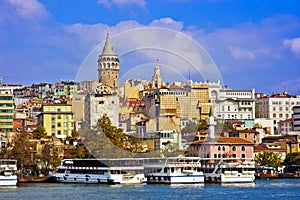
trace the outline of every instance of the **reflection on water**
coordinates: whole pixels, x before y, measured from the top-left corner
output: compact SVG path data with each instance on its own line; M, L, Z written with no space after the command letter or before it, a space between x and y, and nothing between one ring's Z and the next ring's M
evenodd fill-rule
M241 187L253 187L257 184L253 183L223 183L220 185L224 186L228 186Z

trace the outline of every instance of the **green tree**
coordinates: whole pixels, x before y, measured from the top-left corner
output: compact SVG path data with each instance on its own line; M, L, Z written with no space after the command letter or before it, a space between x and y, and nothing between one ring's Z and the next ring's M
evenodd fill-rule
M300 154L296 152L292 153L289 153L286 157L284 162L287 164L300 164Z
M138 152L142 152L142 146L140 141L138 138L124 134L121 129L115 128L117 127L112 126L109 116L105 115L99 119L97 127L91 130L90 129L82 130L79 135L83 138L84 145L93 157L98 158L121 158L140 157L144 157L144 153L135 153ZM148 156L152 156L156 157L159 156L159 152L151 152L146 155Z
M47 133L44 127L40 126L38 126L33 132L33 137L36 138L40 138L47 135Z
M281 165L281 161L280 154L278 153L273 152L269 151L263 151L259 153L255 156L255 159L256 163L260 166L273 167L277 168L278 167Z

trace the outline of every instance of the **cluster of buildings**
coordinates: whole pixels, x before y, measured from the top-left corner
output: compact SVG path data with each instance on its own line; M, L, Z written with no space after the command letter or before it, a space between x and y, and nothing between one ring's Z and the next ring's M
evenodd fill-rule
M95 127L99 118L106 114L111 120L112 125L122 129L124 133L135 136L144 141L148 141L149 148L154 150L169 151L177 150L186 151L189 156L251 158L257 152L264 150L276 151L282 155L282 160L287 153L300 152L300 96L291 95L284 92L267 95L256 93L254 89L249 90L231 89L219 82L195 82L191 80L184 82L165 83L158 66L154 66L154 75L147 80L126 80L119 88L119 59L112 46L108 32L104 48L98 59L98 80L78 82L70 81L60 81L54 84L42 83L29 86L5 84L0 79L0 135L1 149L5 148L10 135L16 130L25 129L29 133L39 126L44 127L48 136L58 138L63 143L73 136L74 131L79 132L83 129ZM188 128L204 122L208 122L211 112L218 123L215 128L216 137L214 150L205 147L210 130L192 130ZM187 134L186 130L190 130Z

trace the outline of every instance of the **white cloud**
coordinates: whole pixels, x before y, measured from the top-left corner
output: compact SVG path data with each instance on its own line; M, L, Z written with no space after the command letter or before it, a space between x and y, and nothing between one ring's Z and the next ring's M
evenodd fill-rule
M47 17L49 14L42 4L36 0L25 0L27 1L21 0L8 0L8 1L14 9L16 14L22 18L26 19L30 19L43 18Z
M255 56L253 52L247 49L240 47L234 46L236 47L229 47L229 50L233 58L237 60L248 59L254 59Z
M181 31L183 28L183 22L179 21L176 21L169 17L165 17L167 18L162 18L154 20L148 25L151 26L160 27L169 28L174 30Z
M284 39L283 41L283 45L289 48L290 48L290 50L298 56L300 56L300 37L296 37L298 38L288 39Z
M113 4L114 5L118 7L122 7L128 5L136 5L138 7L145 8L146 4L146 1L144 0L98 0L98 3L101 4L105 5L105 6L110 8Z

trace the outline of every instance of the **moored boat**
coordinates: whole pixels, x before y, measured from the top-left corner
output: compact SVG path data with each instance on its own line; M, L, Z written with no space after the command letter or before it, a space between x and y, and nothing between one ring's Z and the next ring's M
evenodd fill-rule
M109 173L109 166L108 166L96 159L66 159L62 160L57 172L52 172L51 174L51 178L53 181L67 183L110 183L111 181Z
M201 166L199 159L195 158L167 158L160 164L150 164L144 165L145 169L145 175L147 179L147 184L204 184L204 175L200 168Z
M201 165L205 176L205 182L208 183L219 183L223 184L240 183L253 183L255 179L255 163L252 161L239 160L235 159L226 158L223 158L219 159L211 159L207 160L205 164Z
M17 176L14 172L17 170L17 160L5 159L1 159L0 162L0 186L16 186L18 181Z

